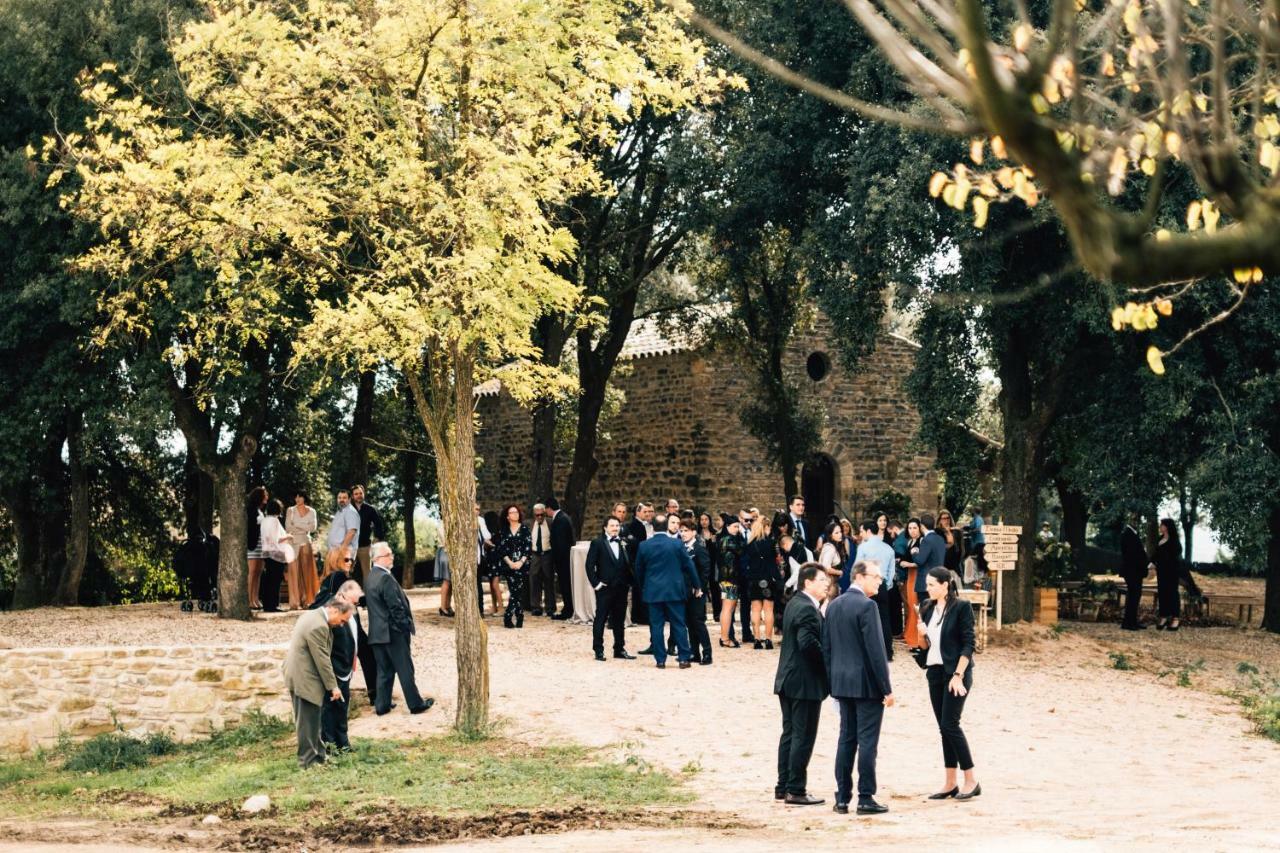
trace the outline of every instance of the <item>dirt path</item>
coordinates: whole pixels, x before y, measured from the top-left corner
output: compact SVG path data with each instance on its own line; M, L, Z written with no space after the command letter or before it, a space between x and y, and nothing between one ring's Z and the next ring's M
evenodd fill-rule
M880 798L892 811L875 819L835 816L830 810L837 713L826 704L810 774L810 790L829 802L812 810L779 806L771 798L779 714L771 688L777 652L717 649L714 666L658 671L649 660L596 662L591 659L589 628L530 618L524 631L509 631L489 619L493 711L503 724L502 736L536 743L574 741L613 750L617 756L686 774L697 800L690 808L723 812L762 828L669 831L647 828L506 839L438 846L431 850L596 850L640 843L645 850L765 850L792 843L800 830L808 848L932 846L924 839L945 837L952 850L1280 849L1280 833L1264 809L1254 808L1280 773L1280 746L1252 735L1234 700L1173 684L1146 671L1115 671L1106 654L1126 639L1115 629L1094 626L1087 637L1071 630L1055 640L1045 630L1010 632L976 661L974 689L963 718L985 792L971 803L929 803L923 796L941 786L940 750L922 673L902 654L892 670L899 704L886 713L879 758ZM437 699L436 708L424 716L410 717L402 705L387 717L364 716L352 723L352 736L411 736L445 730L454 715L453 624L434 615L434 598L414 595L420 629L414 645L420 689ZM1144 649L1176 656L1200 643L1231 646L1231 637L1188 630L1175 635L1143 634ZM1251 661L1280 673L1280 644L1267 637L1250 647ZM648 642L641 628L627 631L632 652ZM37 848L0 844L0 853Z

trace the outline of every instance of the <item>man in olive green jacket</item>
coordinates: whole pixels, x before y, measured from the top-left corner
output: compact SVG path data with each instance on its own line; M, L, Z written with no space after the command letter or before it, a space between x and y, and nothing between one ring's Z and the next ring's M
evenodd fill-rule
M293 631L283 667L284 679L291 696L297 733L299 766L304 769L325 762L325 752L321 737L321 714L324 701L339 701L342 697L331 663L332 636L329 628L346 625L355 608L345 600L333 598L322 608L305 612L298 620Z

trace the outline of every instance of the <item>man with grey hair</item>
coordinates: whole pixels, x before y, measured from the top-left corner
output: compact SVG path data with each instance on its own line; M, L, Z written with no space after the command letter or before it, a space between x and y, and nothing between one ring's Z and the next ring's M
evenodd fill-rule
M349 580L342 584L333 599L353 606L352 616L346 624L331 628L332 638L331 663L342 698L324 703L321 721L321 740L327 746L343 752L349 751L348 725L350 694L350 685L361 645L360 638L365 633L361 630L359 613L354 609L364 594L360 586L355 580ZM374 677L373 673L366 672L366 678Z
M536 502L533 507L533 516L530 527L532 549L529 562L530 582L528 586L530 593L531 614L535 616L550 615L556 613L556 582L554 566L551 555L551 532L545 504Z
M283 667L284 680L291 697L298 742L297 752L299 765L303 769L325 762L325 752L321 737L322 706L327 702L341 701L342 695L331 661L332 643L331 628L344 628L354 611L353 604L335 597L322 608L305 612L295 624Z
M391 574L392 552L387 542L375 542L370 549L373 566L367 582L366 603L369 613L369 641L374 651L377 668L377 679L375 713L383 716L395 707L391 700L393 679L398 677L410 713L417 714L426 711L434 704L434 699L421 697L416 686L409 639L416 631L407 595Z

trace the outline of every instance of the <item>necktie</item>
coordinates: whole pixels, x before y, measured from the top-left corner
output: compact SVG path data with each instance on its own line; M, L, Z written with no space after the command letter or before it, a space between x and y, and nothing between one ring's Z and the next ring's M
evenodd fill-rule
M535 525L537 533L535 543L536 550L540 552L542 551L542 524L539 523Z

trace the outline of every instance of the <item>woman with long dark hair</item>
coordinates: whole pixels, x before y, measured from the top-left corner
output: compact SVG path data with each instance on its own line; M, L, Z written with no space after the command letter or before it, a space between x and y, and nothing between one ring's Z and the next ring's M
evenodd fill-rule
M704 601L709 601L713 620L718 621L720 616L721 606L721 592L718 581L719 559L718 551L719 545L719 532L710 513L703 511L696 516L697 534L706 550L710 561L711 581Z
M246 499L246 552L248 567L247 587L250 609L261 609L260 587L264 564L264 557L261 545L261 532L260 525L269 496L266 486L259 485L250 491Z
M260 522L259 548L263 556L264 566L259 597L263 604L262 611L266 613L280 612L280 588L285 579L286 568L296 557L288 535L283 526L284 508L278 499L269 499Z
M1180 603L1179 580L1181 564L1181 551L1176 526L1172 519L1164 518L1159 521L1160 537L1155 548L1151 565L1155 568L1157 583L1158 617L1157 630L1178 630L1180 626Z
M909 649L921 648L922 637L917 628L918 614L916 584L918 568L915 561L923 534L919 518L911 518L907 524L905 541L901 550L894 548L897 554L898 568L905 572L905 582L901 585L906 611L905 626L905 641Z
M838 596L848 586L842 584L849 555L848 541L841 523L837 522L828 524L823 533L823 546L817 560L823 567L830 579L827 596L828 602Z
M508 580L508 599L503 616L504 628L522 628L524 616L522 602L524 590L529 578L528 560L532 550L532 543L529 528L523 524L523 510L517 505L511 504L504 509L501 537L495 544L496 564L500 566L499 570Z
M737 648L741 645L733 636L732 628L734 616L740 596L739 575L740 558L747 545L741 536L741 524L738 518L724 514L716 553L717 557L718 587L721 599L721 605L716 617L720 624L720 646Z
M931 702L938 725L943 749L945 776L943 791L930 795L929 799L949 799L966 800L981 795L981 788L975 777L972 756L960 723L964 705L973 681L973 661L975 638L974 619L971 605L959 599L957 576L948 569L939 567L929 570L926 580L926 600L921 608L918 630L924 636L926 673ZM963 774L963 787L957 785L957 767Z
M959 575L961 571L964 557L963 538L961 531L956 528L951 513L943 508L938 515L936 530L945 540L944 566Z

